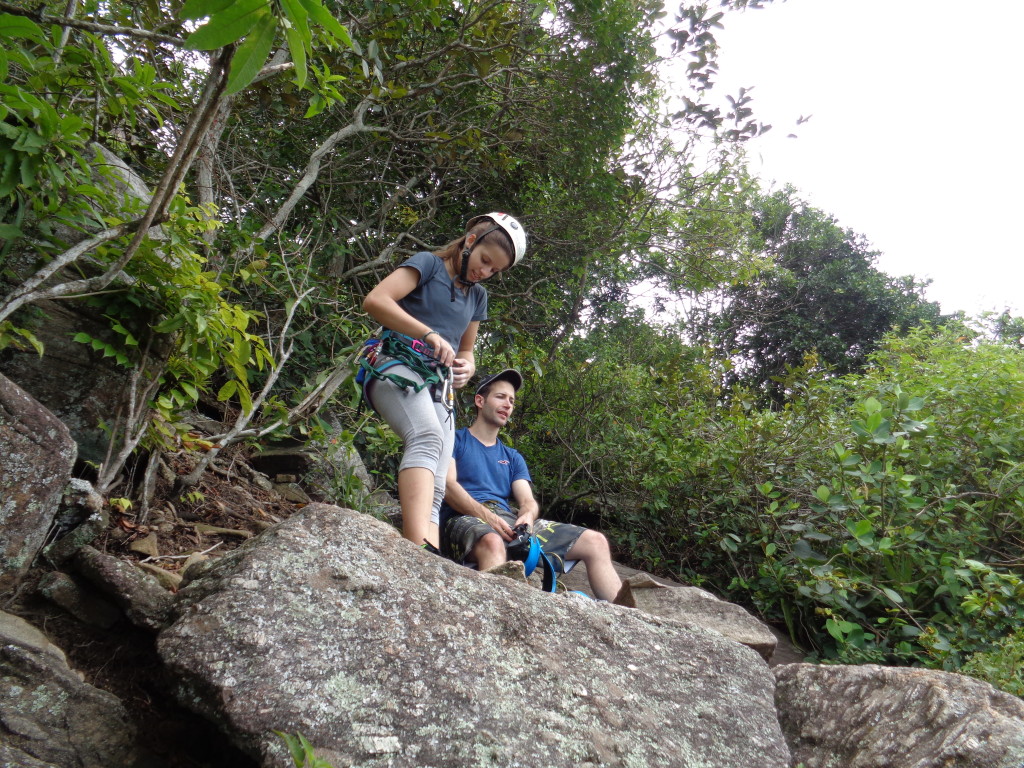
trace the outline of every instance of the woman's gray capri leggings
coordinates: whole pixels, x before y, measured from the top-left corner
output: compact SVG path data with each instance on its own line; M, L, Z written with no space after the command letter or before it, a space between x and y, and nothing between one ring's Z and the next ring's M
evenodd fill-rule
M417 392L411 387L404 390L389 380L375 380L368 383L367 396L373 408L403 440L404 452L398 471L413 467L429 469L434 473L434 497L431 518L433 524L439 523L439 510L444 497L446 477L452 455L454 442L454 413L448 411L442 403L435 402L429 386ZM423 378L403 364L389 368L387 372L421 383Z

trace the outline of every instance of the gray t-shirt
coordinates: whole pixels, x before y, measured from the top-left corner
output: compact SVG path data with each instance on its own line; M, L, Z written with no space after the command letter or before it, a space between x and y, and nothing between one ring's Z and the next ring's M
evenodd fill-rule
M442 260L433 253L425 251L414 254L399 266L414 268L419 274L419 280L416 288L398 302L404 310L443 336L457 352L459 348L459 343L470 322L487 320L487 293L483 286L474 283L466 294L457 286L452 300L452 280L449 276Z

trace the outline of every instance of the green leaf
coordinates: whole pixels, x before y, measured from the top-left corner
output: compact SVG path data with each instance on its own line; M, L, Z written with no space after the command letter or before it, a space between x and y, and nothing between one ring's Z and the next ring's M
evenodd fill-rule
M286 37L289 49L295 69L296 83L299 88L304 88L307 77L306 53L304 41L300 33L292 27L285 29Z
M215 15L229 7L234 0L187 0L178 15L182 19L194 20Z
M347 29L339 23L331 13L317 0L299 0L313 21L324 29L334 39L355 50L352 39Z
M802 538L796 541L793 547L793 554L797 559L805 561L812 561L825 562L825 556L813 550L806 539Z
M25 38L41 44L45 41L45 36L41 28L27 17L3 13L0 17L0 38L14 39L19 38Z
M890 588L886 587L881 587L881 591L893 602L898 604L902 604L904 602L902 596Z
M26 329L16 328L18 329L14 329L16 333L26 339L33 347L37 352L40 357L42 357L44 352L44 345L31 332Z
M22 236L22 231L17 226L10 224L0 224L0 238L5 239L14 239Z
M820 485L815 492L815 496L822 502L826 504L831 496L831 490L828 486Z
M285 16L289 22L302 37L308 46L310 42L310 32L308 24L309 13L303 6L300 0L281 0L281 6Z
M179 314L165 319L153 328L154 331L158 333L169 333L179 329L184 325L184 320Z
M310 102L310 103L304 116L307 119L316 115L323 111L326 107L328 103L327 101L318 95L314 95Z
M269 3L265 0L239 0L230 4L227 9L210 18L208 22L190 35L185 42L185 48L197 50L214 50L235 42L248 34L262 18L262 14L268 11Z
M861 519L856 521L852 520L846 520L846 526L852 535L858 539L871 533L873 528L871 520Z
M217 400L220 402L226 401L235 395L238 389L238 383L236 380L232 379L226 382L219 390L217 396Z
M277 23L276 17L266 11L259 19L253 31L239 47L232 61L226 89L226 94L233 94L243 89L253 81L267 59L274 42Z
M239 386L237 390L239 401L244 413L248 415L252 412L253 406L249 390L243 386Z
M281 0L281 6L288 22L285 31L289 49L295 69L296 81L299 88L304 87L307 77L306 53L311 44L311 35L308 24L308 13L298 0Z
M838 641L844 641L844 634L840 628L839 623L832 619L828 619L826 622L826 629L831 636Z

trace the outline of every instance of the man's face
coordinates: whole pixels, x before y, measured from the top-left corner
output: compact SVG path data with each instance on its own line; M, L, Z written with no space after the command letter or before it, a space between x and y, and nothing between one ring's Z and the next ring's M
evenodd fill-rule
M487 397L476 395L476 404L479 409L478 416L486 422L500 428L506 424L513 411L515 403L515 391L512 385L506 381L498 381L490 387Z

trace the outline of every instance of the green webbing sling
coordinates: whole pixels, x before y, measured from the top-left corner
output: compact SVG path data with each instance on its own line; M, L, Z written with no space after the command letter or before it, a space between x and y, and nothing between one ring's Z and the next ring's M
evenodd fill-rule
M363 374L363 395L371 378L390 381L403 390L412 387L416 393L429 386L440 383L447 378L449 369L445 366L431 367L425 357L413 349L407 342L403 341L404 337L385 330L376 354L376 361L382 357L389 358L380 364L371 364L366 356L360 357L360 367ZM399 365L406 366L422 378L422 384L396 373L387 373L386 370Z

